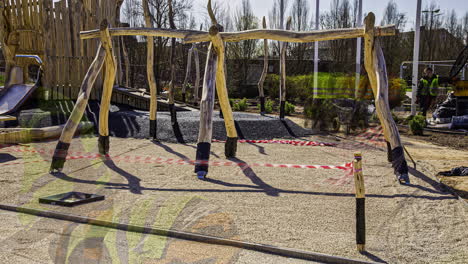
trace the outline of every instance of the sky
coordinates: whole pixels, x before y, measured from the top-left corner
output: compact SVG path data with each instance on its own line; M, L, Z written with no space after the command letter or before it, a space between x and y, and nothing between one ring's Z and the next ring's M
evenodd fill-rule
M468 10L468 0L422 0L422 10L432 2L439 6L442 14L447 14L450 10L454 9L459 17L462 17ZM417 0L393 0L397 3L399 11L406 13L408 18L407 29L414 28L417 2ZM383 15L384 9L388 2L388 0L363 0L363 14L373 11L376 16L376 23L380 24ZM274 0L250 0L254 14L260 18L264 16L268 19L268 13L273 4ZM197 15L202 15L206 13L206 8L207 0L194 0L193 12ZM229 3L230 10L235 10L237 6L239 6L242 0L217 0L220 2ZM333 0L320 0L320 10L325 11L330 9L330 4ZM315 15L315 6L316 0L308 0L310 12Z

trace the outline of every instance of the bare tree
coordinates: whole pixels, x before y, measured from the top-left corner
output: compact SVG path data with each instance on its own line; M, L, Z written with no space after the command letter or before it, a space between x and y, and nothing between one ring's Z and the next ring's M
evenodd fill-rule
M257 49L257 44L258 40L245 40L243 41L230 43L228 46L228 58L234 61L234 68L235 70L232 75L234 76L234 82L238 85L245 85L247 80L249 65L252 58L256 55ZM255 16L251 7L250 0L242 0L240 7L237 10L234 16L234 21L233 26L235 31L241 31L258 28L258 18Z
M464 40L464 44L467 45L468 45L468 10L463 17L462 20L462 29Z
M387 68L390 74L394 75L398 72L400 63L405 60L409 59L411 49L407 42L402 38L401 32L405 27L407 22L407 18L406 14L400 11L395 1L394 0L390 0L385 8L384 15L380 25L389 25L394 24L397 30L397 34L394 36L385 37L385 40L381 42L382 48L384 52L386 58Z
M427 5L422 15L422 24L423 28L422 33L422 37L421 58L424 60L434 60L435 56L434 55L434 46L441 44L437 42L437 32L441 28L443 23L440 14L437 14L438 10L440 10L440 6L439 8L434 1Z
M284 25L285 21L281 21L281 16L282 18L281 11L281 7L283 7L283 13L286 13L289 1L287 0L274 0L273 5L268 14L269 28L274 29L278 29L282 28L282 23L284 27ZM279 54L280 49L279 48L279 43L276 41L272 41L271 40L270 45L273 55L278 54Z
M304 0L293 0L290 15L292 19L292 29L298 31L305 31L309 30L311 25L310 21L308 1ZM300 70L305 68L305 61L304 61L307 49L312 46L312 43L291 43L288 45L290 50L289 52L292 57L297 60L297 63L294 63L290 69L290 72L295 73L304 73Z
M349 0L332 0L330 7L330 11L326 12L322 15L320 19L322 28L330 29L339 28L349 28L356 24L356 18L353 12L353 7ZM328 47L330 59L336 62L344 63L348 64L352 64L354 60L354 52L356 44L354 40L332 40L324 43L329 46Z

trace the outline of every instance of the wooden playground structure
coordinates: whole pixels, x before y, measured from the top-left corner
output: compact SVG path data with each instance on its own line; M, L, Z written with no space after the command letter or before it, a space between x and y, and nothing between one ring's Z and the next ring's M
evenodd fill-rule
M216 88L224 118L227 135L225 150L226 157L232 157L236 156L237 134L226 88L225 62L225 53L224 42L232 42L251 39L266 39L287 42L308 42L365 37L365 64L375 96L375 102L378 115L384 129L385 138L390 144L392 150L400 149L399 157L392 157L401 164L394 164L395 169L400 166L407 167L398 130L392 117L388 103L388 82L384 57L377 37L395 34L395 26L375 27L375 17L373 13L369 13L365 20L365 28L352 28L303 32L295 32L288 30L275 30L261 29L236 32L223 32L223 28L218 23L211 9L211 1L208 1L208 8L212 24L209 32L190 30L186 30L151 28L109 28L108 21L103 19L100 29L80 32L80 37L84 40L101 39L96 56L83 81L78 99L72 114L65 127L59 140L51 167L52 170L60 170L63 166L69 145L77 125L83 114L94 84L101 69L105 64L105 77L101 103L101 112L99 124L99 149L102 154L107 154L109 149L108 116L111 95L116 73L115 55L113 49L112 37L131 35L147 36L151 42L151 37L162 37L179 38L185 43L203 42L207 41L211 42L206 62L202 97L200 103L200 124L196 158L195 172L202 178L207 174L210 149L212 138L212 125L214 102L214 92ZM154 79L149 70L148 78L151 85L151 95L150 123L152 136L156 139L156 97ZM148 68L152 66L152 54L151 47L148 51ZM282 60L282 80L284 84L284 60ZM285 87L282 86L281 94L285 94Z
M263 85L268 67L268 40L281 41L280 78L280 99L281 107L280 118L284 119L284 107L286 100L286 46L288 42L304 43L340 39L365 38L365 65L374 94L377 113L382 125L385 137L393 154L394 168L407 167L398 130L391 114L388 102L388 80L385 61L379 37L395 35L395 26L375 27L375 17L373 13L367 14L364 28L351 28L298 32L290 30L291 22L289 18L285 30L266 29L266 21L263 17L263 29L259 29L236 32L226 32L216 19L211 6L211 0L208 1L208 11L212 24L209 31L176 29L172 18L170 29L152 28L148 1L142 1L146 27L138 28L111 27L111 25L120 25L119 18L120 6L124 0L90 1L62 1L53 3L53 0L17 1L6 1L1 7L0 26L0 36L7 63L7 74L15 67L23 67L23 73L27 74L28 61L15 58L17 54L32 54L44 57L44 73L43 86L50 89L63 90L62 96L77 99L70 117L61 130L61 134L54 153L50 171L62 171L70 145L90 99L100 99L99 130L98 148L101 155L109 154L110 145L109 136L109 113L115 82L122 82L119 59L123 36L147 36L147 79L150 87L149 124L150 137L157 140L157 94L156 79L153 71L154 45L154 37L165 37L172 38L171 56L171 80L169 87L168 103L173 127L177 124L177 116L174 107L175 58L174 53L176 37L186 43L193 43L189 56L186 77L182 88L184 100L190 70L192 51L195 56L197 77L195 84L194 100L198 100L198 91L199 75L197 42L210 42L205 67L200 105L200 121L195 163L195 172L199 178L205 178L208 172L213 130L213 115L216 91L223 116L226 130L225 157L231 158L236 156L238 138L226 84L225 53L225 43L256 39L264 39L264 65L262 75L258 85L262 114L265 110ZM356 192L358 200L359 220L359 232L364 232L364 188L361 169L361 155L355 154ZM359 251L364 251L365 236L361 233L357 238ZM169 13L172 13L172 1L169 1ZM51 38L58 41L43 41ZM79 38L75 38L75 33L79 32ZM99 78L102 71L104 79Z

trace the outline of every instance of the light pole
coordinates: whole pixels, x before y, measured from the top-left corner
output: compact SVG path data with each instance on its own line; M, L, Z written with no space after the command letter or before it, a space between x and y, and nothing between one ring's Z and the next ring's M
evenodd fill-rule
M418 81L419 50L420 38L420 30L421 8L421 4L422 0L417 0L417 9L416 13L415 32L414 40L413 59L413 68L412 85L411 108L411 115L416 115L416 101Z

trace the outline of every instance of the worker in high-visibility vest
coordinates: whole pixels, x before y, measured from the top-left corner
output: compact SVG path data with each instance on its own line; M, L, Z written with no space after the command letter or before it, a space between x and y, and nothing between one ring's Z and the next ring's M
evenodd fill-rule
M438 94L439 80L438 76L434 74L432 68L428 67L424 69L423 76L420 81L418 86L417 95L417 103L419 103L422 111L422 116L426 117L427 110L428 110Z

